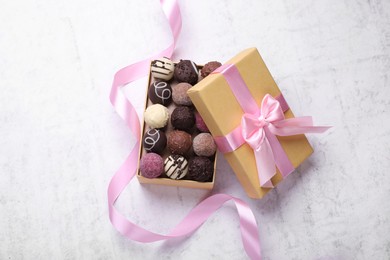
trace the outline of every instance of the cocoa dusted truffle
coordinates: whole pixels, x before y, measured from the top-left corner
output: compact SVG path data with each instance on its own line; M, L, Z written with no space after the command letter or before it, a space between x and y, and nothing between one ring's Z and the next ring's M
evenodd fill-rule
M178 105L181 105L190 106L193 104L187 93L188 89L189 89L193 86L191 84L184 82L182 82L172 87L172 98L174 103Z
M192 85L194 85L198 82L198 78L199 72L196 64L193 62L189 60L182 60L175 66L174 75L175 79L180 82L186 82Z
M189 162L189 168L188 177L193 180L203 182L211 181L213 175L214 169L213 164L209 158L205 157L193 157Z
M194 113L189 107L184 106L180 106L175 108L171 115L171 122L173 127L180 130L184 130L188 131L189 130L194 126L195 122L195 118Z
M213 138L210 133L199 133L193 140L193 149L196 155L201 156L209 157L215 154L217 148Z
M211 61L204 65L204 66L201 70L201 75L203 78L206 77L215 70L219 67L223 65L219 62L215 61Z
M164 162L161 156L155 153L147 153L141 158L140 163L140 169L141 175L147 178L155 178L160 176L164 171Z
M192 145L192 140L191 135L186 132L178 130L172 130L168 135L167 142L167 146L169 150L172 154L176 154L183 155L187 153L190 149Z
M171 86L167 82L161 81L156 81L151 84L149 88L148 93L149 98L153 104L160 104L166 106L167 106L171 103L172 99L172 90Z
M144 137L143 144L144 149L148 152L152 152L160 154L164 151L165 148L167 143L167 139L165 134L163 131L156 129L150 129L145 133Z

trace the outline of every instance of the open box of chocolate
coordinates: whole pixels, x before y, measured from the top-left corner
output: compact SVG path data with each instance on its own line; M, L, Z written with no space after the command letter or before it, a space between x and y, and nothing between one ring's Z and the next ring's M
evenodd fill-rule
M139 182L144 183L207 189L212 189L214 185L216 164L216 145L203 120L196 110L187 94L187 90L200 81L204 77L221 64L217 62L211 62L204 67L200 66L189 60L183 60L175 64L165 57L152 62L149 75L142 132L142 141L140 147L140 155L137 175Z

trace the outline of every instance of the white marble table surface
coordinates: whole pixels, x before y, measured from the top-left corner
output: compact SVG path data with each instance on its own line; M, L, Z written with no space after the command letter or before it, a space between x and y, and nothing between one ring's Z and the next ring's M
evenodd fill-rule
M127 240L114 229L108 219L106 190L109 181L134 144L134 139L109 102L108 96L113 75L117 69L150 55L167 46L171 40L168 27L157 0L81 1L20 1L0 1L0 259L247 259L240 238L238 217L230 202L215 214L192 236L167 242L143 244ZM257 47L296 115L313 115L317 124L334 125L333 129L324 134L308 136L316 152L296 172L260 201L247 198L232 171L221 155L218 160L216 187L211 193L226 193L245 199L257 216L263 259L390 259L390 105L390 0L303 1L299 0L247 1L201 1L180 0L184 27L174 57L191 59L200 63L215 60L225 61L247 47ZM117 203L118 208L133 221L153 231L166 233L196 204L210 193L202 190L156 186L142 186L135 179L126 189ZM146 84L144 80L135 86L128 87L124 90L141 113Z

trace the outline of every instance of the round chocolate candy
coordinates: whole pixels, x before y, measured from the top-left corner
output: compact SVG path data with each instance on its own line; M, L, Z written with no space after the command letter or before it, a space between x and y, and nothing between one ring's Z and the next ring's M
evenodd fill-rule
M151 84L149 88L148 95L152 103L157 104L155 103L160 104L166 106L167 106L171 103L172 99L172 90L171 86L167 82L161 81L156 81Z
M146 110L144 114L144 119L147 125L152 128L163 128L167 124L169 117L169 112L167 108L166 107L159 104L156 104L149 106Z
M184 106L180 106L175 108L171 115L171 120L172 126L176 128L176 129L188 131L193 127L195 123L195 119L194 112L188 107Z
M193 149L196 155L201 156L209 157L215 154L217 147L211 134L207 133L199 133L193 140Z
M219 67L223 65L219 62L215 61L211 61L204 65L204 66L201 70L201 75L203 78L207 76Z
M184 82L182 82L172 87L172 96L173 102L179 105L191 106L193 104L187 93L188 89L189 89L193 86L191 84Z
M193 62L189 60L182 60L175 66L174 75L177 81L182 82L186 82L192 85L194 85L198 82L198 78L199 72L196 64Z
M143 144L144 149L148 152L152 152L160 154L164 151L165 148L167 143L167 139L165 134L163 131L156 129L150 129L145 133L144 137Z
M189 162L189 168L188 177L193 180L203 182L211 181L213 175L214 169L212 161L206 157L193 157Z
M178 130L173 130L168 134L167 139L167 146L169 150L172 154L176 154L183 155L187 153L190 149L192 145L192 140L191 135L186 132Z
M174 71L174 63L169 59L165 57L151 61L151 72L153 77L157 79L160 79L168 81L169 80L173 77Z
M181 179L185 177L187 175L188 171L188 163L186 159L183 156L179 155L169 155L171 156L167 157L164 163L164 169L165 173L169 178L174 179Z
M160 176L164 171L164 162L161 156L155 153L147 153L141 158L140 163L140 169L141 175L147 178L155 178Z
M199 113L197 112L195 112L195 116L196 126L199 131L204 132L209 132L209 130L203 119Z

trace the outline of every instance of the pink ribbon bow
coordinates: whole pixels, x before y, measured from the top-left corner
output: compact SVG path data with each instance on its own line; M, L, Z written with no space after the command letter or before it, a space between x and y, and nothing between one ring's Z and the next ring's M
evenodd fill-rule
M249 114L244 114L241 121L242 129L242 135L245 141L251 146L254 151L260 180L260 185L263 187L273 187L272 182L269 180L276 174L275 160L271 145L266 133L267 129L269 130L269 126L273 126L273 123L284 120L284 115L278 101L268 94L263 99L259 115ZM288 167L293 170L292 164ZM262 176L259 174L262 173Z
M311 117L304 117L285 119L283 111L279 102L268 93L263 98L259 114L244 114L241 121L242 135L245 141L251 146L254 151L261 187L273 187L271 179L276 173L275 163L284 177L290 174L294 169L294 167L283 150L275 135L285 136L306 133L317 133L325 131L329 127L319 127L313 126Z
M288 106L281 94L276 99L268 94L265 95L259 109L256 102L251 95L248 88L235 65L228 64L223 66L212 73L222 73L240 105L245 113L242 117L240 126L235 129L225 136L217 136L215 140L221 152L225 153L234 151L242 145L246 143L253 149L256 161L257 171L259 178L261 187L269 188L273 188L272 177L276 175L276 166L284 178L294 171L294 167L288 157L276 136L287 136L308 133L320 133L326 131L330 127L313 126L312 117L304 117L285 119L283 111L287 110Z

